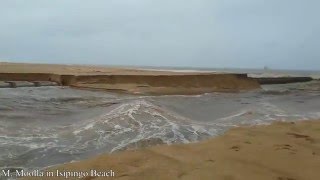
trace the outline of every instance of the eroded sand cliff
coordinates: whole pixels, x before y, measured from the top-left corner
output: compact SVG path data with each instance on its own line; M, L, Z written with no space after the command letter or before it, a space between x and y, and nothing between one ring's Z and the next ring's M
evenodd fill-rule
M71 86L76 88L80 88L111 91L122 92L137 94L197 94L216 91L225 92L247 90L252 90L260 87L259 83L254 79L250 78L245 74L208 73L192 72L187 73L164 71L151 71L134 69L116 68L111 68L91 66L79 66L57 65L27 64L19 64L5 63L0 65L0 81L53 81L63 85Z

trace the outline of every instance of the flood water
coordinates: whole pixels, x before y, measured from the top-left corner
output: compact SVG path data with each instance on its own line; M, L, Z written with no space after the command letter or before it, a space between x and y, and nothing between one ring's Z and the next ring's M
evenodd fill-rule
M198 141L219 135L233 127L245 125L268 124L277 120L288 121L315 119L320 119L320 81L283 85L273 85L263 86L262 90L238 93L214 93L192 96L135 96L78 90L62 87L17 88L13 89L0 89L0 168L21 168L31 170L83 159L107 152L115 152L130 148L137 148L157 144L188 143Z

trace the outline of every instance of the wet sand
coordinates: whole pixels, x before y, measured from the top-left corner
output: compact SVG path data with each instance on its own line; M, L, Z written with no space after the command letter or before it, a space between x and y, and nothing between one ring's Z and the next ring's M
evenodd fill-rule
M320 165L320 121L301 121L303 122L287 123L280 122L265 126L243 127L232 129L222 136L198 143L190 144L170 145L162 145L136 150L130 150L118 153L101 155L97 157L83 161L68 164L52 168L49 170L72 171L88 171L92 169L99 171L109 171L111 168L115 173L115 179L198 179L257 180L315 180L319 179L320 175L319 169ZM87 177L84 179L104 179L96 177Z

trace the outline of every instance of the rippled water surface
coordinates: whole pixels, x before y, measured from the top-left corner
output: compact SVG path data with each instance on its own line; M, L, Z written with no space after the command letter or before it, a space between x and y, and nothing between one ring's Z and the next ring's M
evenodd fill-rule
M216 93L193 96L150 96L146 97L111 94L103 92L94 92L58 87L0 89L0 168L9 167L31 169L37 169L67 162L81 160L105 152L112 152L156 144L187 143L197 141L221 134L230 128L245 124L268 124L276 120L284 120L289 121L313 119L320 119L320 82L315 82L284 85L276 85L264 86L262 90L235 94L231 93Z

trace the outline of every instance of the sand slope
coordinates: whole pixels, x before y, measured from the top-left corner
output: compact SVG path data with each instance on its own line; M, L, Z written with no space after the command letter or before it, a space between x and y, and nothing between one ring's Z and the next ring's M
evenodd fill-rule
M245 127L233 129L229 131L223 136L199 143L182 145L162 146L157 146L150 148L120 152L111 155L107 154L98 156L92 159L61 166L57 169L69 171L86 171L93 169L102 171L112 169L115 173L116 179L197 179L206 180L204 179L226 180L320 180L320 121L307 121L309 122L289 123L277 123L270 126ZM96 177L87 177L84 179L105 179Z

